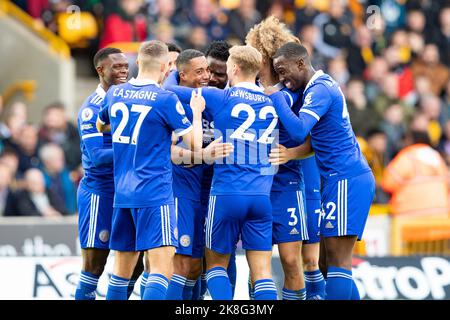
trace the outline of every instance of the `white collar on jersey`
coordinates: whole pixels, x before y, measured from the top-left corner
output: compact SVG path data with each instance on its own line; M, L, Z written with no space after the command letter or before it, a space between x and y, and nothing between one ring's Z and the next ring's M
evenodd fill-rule
M97 87L96 92L103 100L104 98L106 94L106 93L102 86L101 85L100 83Z
M265 89L260 87L254 83L246 82L240 82L233 86L236 87L240 87L252 90L257 91L263 92L264 90Z
M158 86L159 88L159 84L153 80L149 79L139 79L133 78L128 81L128 82L133 85L138 86L152 85L151 84Z
M322 76L325 73L321 70L316 71L315 73L310 80L306 86L304 91L306 91L318 77Z

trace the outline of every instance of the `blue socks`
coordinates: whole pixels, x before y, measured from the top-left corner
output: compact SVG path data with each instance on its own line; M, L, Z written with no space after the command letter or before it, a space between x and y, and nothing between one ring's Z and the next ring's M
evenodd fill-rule
M201 278L200 286L199 295L198 299L192 299L195 300L204 300L204 298L206 294L208 288L207 283L206 273L202 273ZM196 291L194 288L194 296L195 298L195 293Z
M149 274L146 285L144 293L143 300L165 300L169 283L168 279L164 275L152 273L153 274Z
M86 272L82 271L81 272L78 285L75 294L75 300L95 300L96 296L95 292L97 287L99 276Z
M167 291L166 299L169 300L183 300L183 293L187 278L177 274L173 274L169 285Z
M232 297L234 297L235 288L236 284L237 275L236 262L236 254L234 250L230 256L229 262L227 270L228 278L229 278L232 290Z
M306 290L306 300L321 300L325 299L325 281L323 276L319 269L313 271L304 271L304 275Z
M127 300L128 296L128 286L130 279L123 278L115 275L113 274L110 279L107 293L106 298L106 300Z
M285 300L306 300L306 290L305 288L298 290L291 290L284 288L282 290L282 299Z
M221 267L216 267L209 270L208 271L206 276L207 280L207 285L209 292L211 295L212 299L217 300L232 300L232 292L231 285L229 280L228 275L225 269Z
M131 279L129 282L128 286L127 295L127 299L129 299L134 290L134 285L135 287L136 280Z
M197 282L199 281L195 280L187 279L183 290L183 295L182 293L183 300L193 300L193 292Z
M277 290L274 281L271 279L263 279L255 281L254 286L254 296L255 300L277 300Z
M353 282L352 277L352 271L346 269L330 266L327 270L326 295L326 300L350 300L352 293Z
M149 273L144 271L142 275L140 286L140 292L141 300L143 299L146 285L149 274Z

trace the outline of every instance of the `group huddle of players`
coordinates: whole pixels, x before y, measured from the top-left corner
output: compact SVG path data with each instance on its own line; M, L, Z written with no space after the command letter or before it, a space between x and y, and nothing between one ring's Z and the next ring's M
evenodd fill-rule
M312 67L308 52L283 24L271 16L251 29L246 39L246 45L232 47L224 41L213 42L204 53L191 49L182 51L158 41L142 42L137 58L138 76L128 81L128 63L125 55L116 48L104 48L94 56L94 64L100 79L100 85L80 109L78 119L84 174L78 190L79 232L83 263L75 298L80 300L95 299L98 280L103 271L110 249L115 251L113 273L110 279L106 299L127 300L133 291L136 280L141 274L141 298L145 300L201 300L207 290L213 299L233 300L236 278L235 252L240 240L249 264L249 298L257 300L274 300L278 298L271 271L272 245L277 244L284 275L282 300L360 299L358 290L352 278L351 265L353 246L362 236L375 188L373 175L359 148L351 127L344 95L336 82L327 74Z

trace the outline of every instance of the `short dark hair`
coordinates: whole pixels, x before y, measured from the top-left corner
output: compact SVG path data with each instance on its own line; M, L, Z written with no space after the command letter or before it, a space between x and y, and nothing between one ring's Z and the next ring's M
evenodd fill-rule
M229 55L229 50L231 46L228 42L224 41L214 41L206 48L205 52L205 56L207 57L211 57L220 61L222 61L226 62L228 60L230 53Z
M202 52L194 49L188 49L182 51L177 58L176 63L177 68L178 70L181 69L182 66L190 62L190 60L194 59L194 58L206 56Z
M386 135L386 133L384 131L377 127L373 127L369 129L366 134L366 139L369 139L376 135L381 134Z
M176 52L181 53L182 50L181 47L174 43L166 43L169 52Z
M282 46L278 49L273 57L273 59L283 56L288 59L295 58L303 58L308 57L308 53L306 48L302 45L295 42L288 42Z
M111 47L107 47L99 50L95 55L93 59L94 67L97 67L99 63L106 59L109 55L113 54L122 53L122 52L120 49Z

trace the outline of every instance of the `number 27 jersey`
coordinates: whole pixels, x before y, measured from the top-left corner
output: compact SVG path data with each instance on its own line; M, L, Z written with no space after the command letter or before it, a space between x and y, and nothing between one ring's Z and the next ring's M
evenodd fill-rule
M126 83L111 87L107 93L104 102L104 108L100 111L99 120L111 124L113 148L115 193L114 206L121 208L140 208L157 206L173 202L171 150L171 138L172 132L179 136L184 135L192 129L191 122L186 118L184 109L175 94L160 88L155 82L133 79Z

